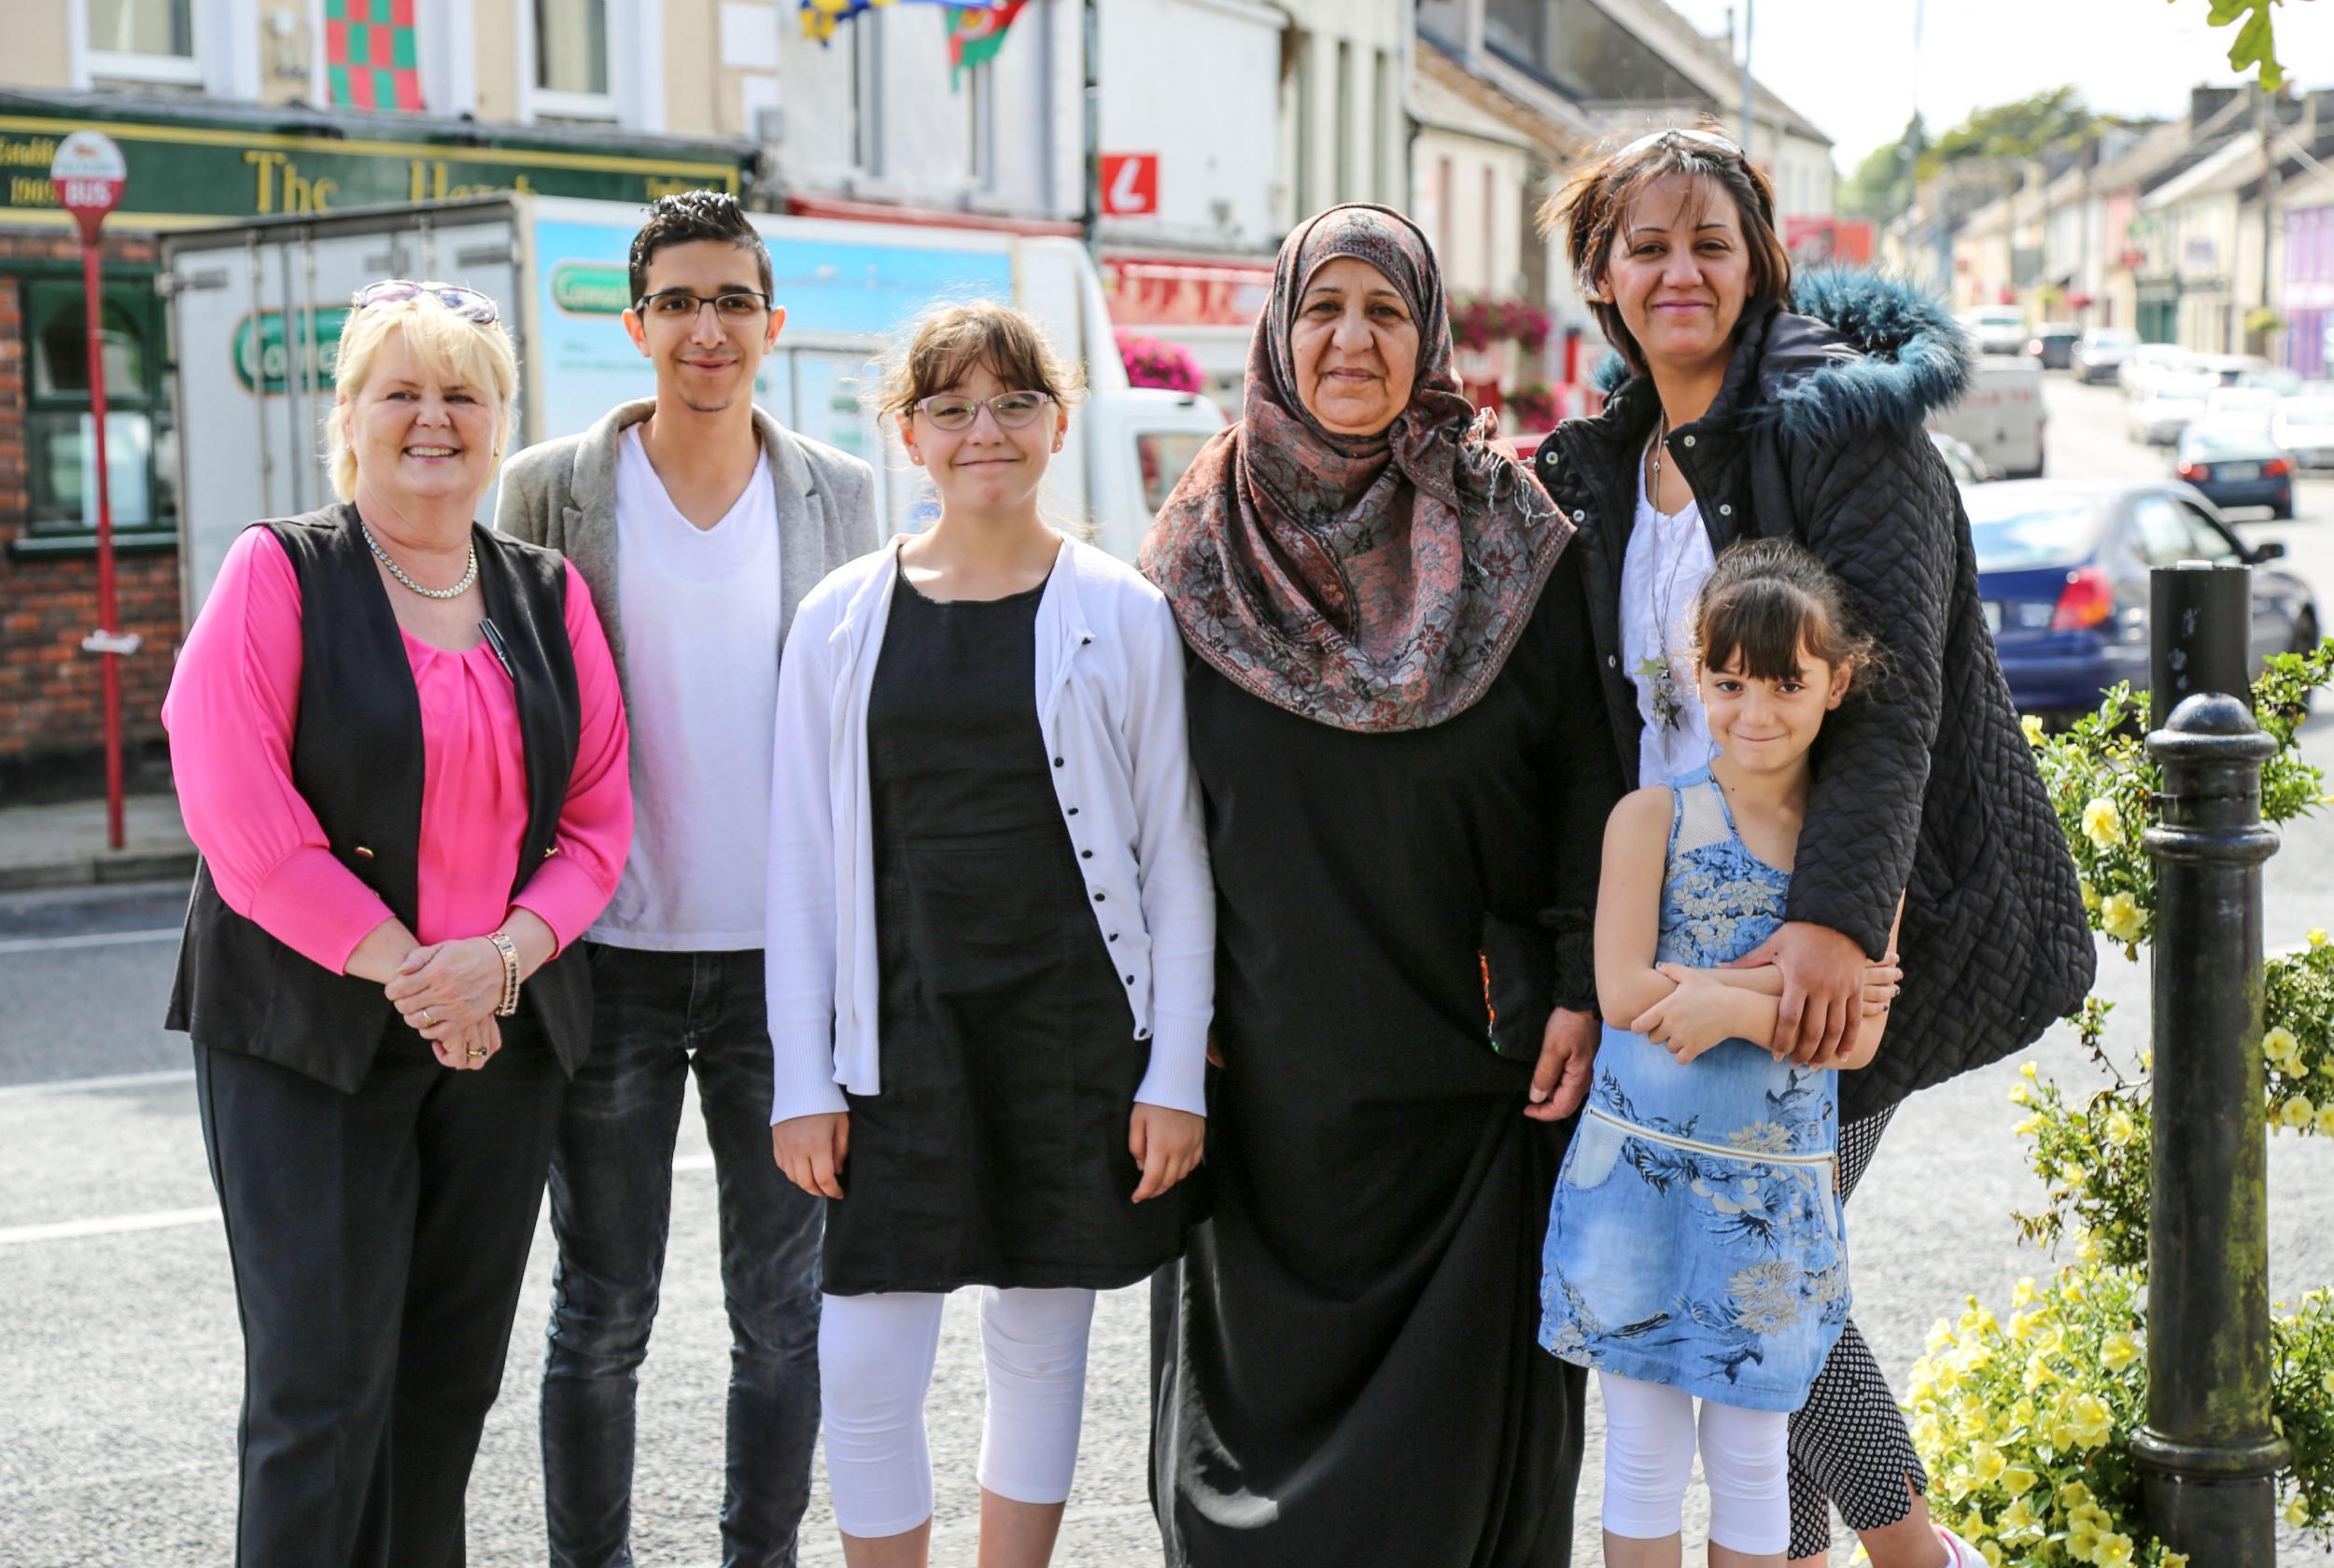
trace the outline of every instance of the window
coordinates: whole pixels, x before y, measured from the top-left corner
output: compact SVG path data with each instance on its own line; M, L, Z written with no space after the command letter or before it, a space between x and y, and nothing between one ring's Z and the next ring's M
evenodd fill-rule
M89 49L105 53L194 59L192 0L88 0Z
M2239 564L2243 558L2240 548L2224 531L2192 505L2184 501L2178 504L2179 512L2187 528L2190 537L2189 558L2225 564Z
M1314 123L1315 51L1312 33L1305 32L1299 46L1295 76L1296 98L1295 118L1295 175L1296 219L1301 222L1316 211L1316 183L1313 165L1316 134Z
M536 86L544 92L599 98L610 94L607 0L532 0L535 35Z
M1355 144L1365 129L1357 124L1354 114L1352 85L1353 80L1352 46L1347 40L1339 39L1334 57L1333 104L1334 201L1341 202L1355 201L1360 194L1356 188L1353 157Z
M35 276L20 280L30 364L25 391L29 532L37 535L71 535L93 531L96 524L95 459L83 288L77 278ZM175 429L165 392L162 313L149 275L114 281L105 290L101 341L107 401L107 476L112 520L117 529L170 529L177 523Z
M1382 204L1400 207L1403 198L1395 188L1387 152L1388 129L1399 125L1406 145L1407 125L1396 89L1395 63L1392 51L1381 49L1374 53L1374 70L1368 134L1371 154L1370 199Z
M2142 557L2152 566L2166 566L2196 557L2194 540L2183 510L2168 496L2152 492L2138 498L2133 504L2131 515Z
M963 74L961 90L965 111L963 133L966 175L974 189L984 189L993 187L995 163L995 123L992 62L983 62Z
M867 174L879 175L883 172L882 16L873 11L859 13L846 29L851 38L853 130L853 165Z

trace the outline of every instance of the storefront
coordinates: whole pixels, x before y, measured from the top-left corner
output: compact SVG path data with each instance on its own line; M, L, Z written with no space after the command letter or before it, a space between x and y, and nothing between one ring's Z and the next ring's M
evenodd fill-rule
M106 225L104 348L107 397L107 476L118 550L122 627L143 640L123 666L125 730L134 745L150 746L179 628L178 530L167 307L157 287L157 233L246 217L332 212L373 203L437 201L499 189L645 203L669 191L708 187L740 192L752 174L754 149L744 145L682 143L611 130L571 134L540 129L505 137L496 127L414 116L355 115L0 92L0 790L20 767L87 762L101 743L99 659L79 646L96 623L93 445L78 243L48 179L58 143L76 129L99 129L121 147L129 171L123 204Z
M1272 282L1272 263L1230 258L1205 259L1112 253L1102 258L1102 272L1113 327L1122 333L1159 338L1188 350L1202 371L1206 393L1232 418L1240 417L1241 399L1256 322L1270 294Z

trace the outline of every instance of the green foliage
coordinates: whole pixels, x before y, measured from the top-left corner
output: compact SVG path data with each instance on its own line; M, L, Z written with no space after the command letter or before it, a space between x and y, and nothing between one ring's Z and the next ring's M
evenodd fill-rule
M1947 164L1971 160L2032 159L2055 143L2090 133L2103 121L2088 110L2079 93L2070 86L2062 86L2017 101L1974 111L1965 120L1944 134L1918 159L1918 175L1925 179Z
M2283 85L2284 74L2274 51L2272 7L2284 0L2211 0L2207 20L2210 25L2224 28L2238 24L2228 55L2229 65L2241 74L2257 66L2260 86L2274 93Z
M1907 1388L1914 1439L1933 1477L1934 1513L1998 1565L2188 1568L2147 1527L2129 1446L2146 1407L2145 1322L2153 1058L2119 1061L2103 1042L2109 1004L2093 996L2078 1019L2081 1045L2109 1080L2105 1088L2069 1091L2028 1063L2009 1098L2027 1113L2017 1127L2047 1196L2041 1211L2014 1215L2023 1239L2046 1247L2072 1239L2076 1258L2042 1287L2021 1281L2005 1323L1972 1297L1959 1321L1940 1321ZM2155 870L2143 842L2161 777L2141 741L2149 721L2146 697L2119 687L2060 736L2027 725L2040 772L2077 865L2091 922L2133 957L2155 931ZM2269 960L2264 976L2263 1115L2270 1127L2334 1138L2334 941L2313 929L2301 947ZM2334 1292L2320 1290L2273 1316L2272 1417L2293 1446L2293 1466L2280 1479L2286 1522L2334 1537ZM2334 679L2334 639L2310 652L2273 659L2255 687L2256 720L2278 748L2262 771L2262 818L2288 822L2327 803L2322 774L2300 759L2295 736L2314 692Z
M1917 111L1897 139L1872 150L1840 186L1839 205L1844 215L1886 223L1911 206L1914 197L1916 169L1930 142L1924 125Z

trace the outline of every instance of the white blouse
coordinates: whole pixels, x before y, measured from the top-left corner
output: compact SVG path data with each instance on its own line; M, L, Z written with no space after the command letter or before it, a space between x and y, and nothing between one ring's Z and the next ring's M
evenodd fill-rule
M1166 600L1130 566L1078 541L1066 541L1038 602L1033 701L1052 762L1051 779L1085 872L1095 922L1127 985L1137 1039L1150 1043L1150 1064L1134 1099L1204 1115L1204 1053L1214 998L1215 899L1198 788L1187 748L1183 645ZM801 602L780 666L771 806L766 973L775 1080L771 1121L847 1108L842 1091L880 1093L872 819L865 724L905 537L833 572Z
M1620 593L1622 651L1624 669L1635 686L1641 727L1637 783L1641 787L1664 783L1708 764L1714 750L1694 679L1691 618L1694 605L1714 567L1714 554L1695 501L1673 515L1659 512L1646 489L1646 464L1638 464L1635 519L1624 553ZM1666 657L1673 670L1674 713L1662 713L1658 662Z

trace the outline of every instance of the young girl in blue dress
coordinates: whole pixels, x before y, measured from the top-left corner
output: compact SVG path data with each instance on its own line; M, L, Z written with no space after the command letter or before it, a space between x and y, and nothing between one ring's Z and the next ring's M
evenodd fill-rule
M1779 925L1811 784L1810 749L1824 721L1869 666L1872 644L1852 630L1838 583L1805 547L1782 539L1736 544L1720 558L1694 607L1694 679L1712 740L1708 765L1624 797L1608 822L1596 930L1596 979L1606 1021L1588 1100L1563 1167L1545 1245L1541 1343L1561 1359L1596 1370L1607 1420L1603 1544L1611 1568L1675 1568L1681 1561L1681 1506L1698 1443L1711 1500L1711 1568L1782 1568L1789 1535L1786 1428L1837 1337L1849 1308L1849 1276L1836 1176L1836 1071L1863 1066L1877 1046L1897 973L1884 963L1867 971L1864 1027L1853 1056L1803 1066L1770 1050L1781 985L1773 968L1728 969Z

